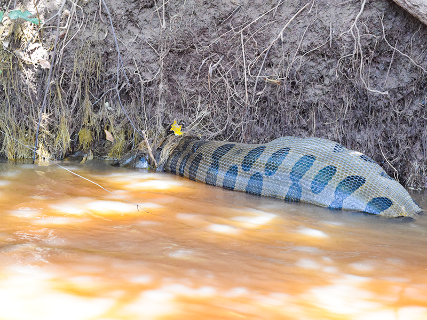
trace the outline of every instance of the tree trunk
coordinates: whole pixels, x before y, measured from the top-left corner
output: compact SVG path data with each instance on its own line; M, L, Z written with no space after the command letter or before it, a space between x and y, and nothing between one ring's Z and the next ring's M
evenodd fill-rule
M427 25L427 1L423 0L393 0L394 2L403 8L422 22Z

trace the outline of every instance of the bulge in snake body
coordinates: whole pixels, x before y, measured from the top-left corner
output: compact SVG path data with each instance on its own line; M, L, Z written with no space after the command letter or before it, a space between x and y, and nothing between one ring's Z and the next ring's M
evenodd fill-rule
M282 137L265 144L255 145L213 141L204 141L191 138L183 138L167 159L163 170L197 181L212 185L257 195L268 196L296 202L300 201L334 209L344 209L364 212L392 217L405 216L412 216L421 211L402 185L387 175L383 169L370 158L358 152L350 150L335 142L319 138Z

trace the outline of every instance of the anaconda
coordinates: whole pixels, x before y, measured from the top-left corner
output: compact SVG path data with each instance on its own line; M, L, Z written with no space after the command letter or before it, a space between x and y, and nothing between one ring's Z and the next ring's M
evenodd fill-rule
M421 212L421 208L415 203L404 187L391 177L374 161L362 153L350 150L335 142L319 138L282 137L265 144L248 144L200 140L196 138L186 137L181 140L168 156L163 169L168 172L211 185L262 196L268 196L296 202L303 202L333 209L345 209L390 217L411 216Z

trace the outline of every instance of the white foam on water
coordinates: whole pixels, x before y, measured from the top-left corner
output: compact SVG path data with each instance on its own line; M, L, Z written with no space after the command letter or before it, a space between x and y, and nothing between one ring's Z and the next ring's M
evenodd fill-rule
M223 293L222 296L232 298L239 297L244 295L248 295L250 292L247 288L241 287L235 287L231 289L230 290Z
M140 209L142 208L145 209L156 209L163 208L164 206L157 203L151 202L145 202L141 203L137 203Z
M134 182L137 180L158 179L158 180L163 178L162 175L149 173L143 173L136 171L131 171L133 172L119 173L112 173L104 176L107 180L121 182Z
M50 285L49 279L53 280L50 275L46 280L46 274L37 274L36 270L32 273L21 272L18 274L9 274L6 279L0 281L0 299L1 303L0 314L0 319L17 320L24 320L28 319L35 320L71 320L90 319L94 317L100 316L105 313L114 306L114 300L102 298L90 298L77 296L60 292Z
M142 209L147 210L160 208L164 206L151 202L138 203L138 207L134 204L128 203L124 201L100 200L94 200L93 198L81 197L70 200L50 205L50 208L60 213L66 214L81 215L89 213L94 213L103 215L107 214L131 214L138 215L144 212Z
M85 205L93 199L86 197L76 197L74 199L53 204L49 205L50 208L60 213L67 214L80 215L84 214L88 212L85 208Z
M318 248L314 247L306 247L300 246L296 246L292 248L292 250L297 251L311 253L318 253L322 251Z
M311 290L312 293L317 306L336 314L356 314L354 313L369 311L373 309L377 309L382 306L378 303L370 301L372 297L371 292L356 287L351 285L337 284L320 288L316 288Z
M134 183L131 183L126 186L127 189L138 190L143 190L158 189L162 190L167 189L174 187L178 187L183 186L183 182L170 180L150 180L146 181Z
M332 226L343 226L346 224L340 221L323 221L324 224Z
M44 218L38 219L32 221L33 224L52 225L58 225L62 224L62 225L79 223L89 221L86 219L79 219L63 217L52 217L48 218Z
M277 293L271 293L268 295L257 295L255 299L259 302L264 305L276 306L280 306L284 305L289 302L289 300L290 296L285 294Z
M178 219L189 220L197 219L200 215L196 214L180 213L179 212L176 216Z
M399 319L423 320L427 319L427 308L425 307L412 306L410 307L403 307L398 310L398 319L401 320Z
M139 315L144 315L144 320L153 320L169 314L173 314L177 307L174 302L175 294L161 289L155 290L148 290L144 292L136 299L131 303L127 305L125 309L125 313L135 317L135 319L139 319Z
M162 287L162 290L179 295L185 295L193 297L205 297L214 295L218 292L215 288L207 286L203 286L198 288L192 288L188 286L181 284L170 284Z
M31 279L43 280L50 279L50 274L44 271L40 268L36 267L19 265L11 265L13 266L9 266L6 270L7 273L13 275L11 276L18 275L25 275L23 276L29 275L33 278ZM20 279L19 277L15 277L14 281L21 281L25 283L26 279Z
M333 274L337 274L339 272L338 268L331 266L326 266L328 267L324 267L323 270L324 272Z
M342 315L358 314L364 312L371 312L380 309L383 305L372 301L374 297L372 293L369 291L359 288L358 285L365 283L370 280L369 278L350 275L344 275L339 279L334 281L334 284L326 286L312 288L307 295L307 299L319 307L325 309L334 314L344 314Z
M410 279L402 277L382 277L379 279L381 279L392 282L403 282L401 283L409 282L410 280Z
M322 231L314 229L308 228L301 228L299 231L299 233L307 236L319 238L328 238L329 236Z
M181 249L170 253L169 256L175 258L181 258L185 259L186 258L190 258L194 253L194 251L192 250L185 249Z
M232 227L228 225L214 224L212 224L207 228L211 231L221 233L234 234L238 234L240 231L234 227Z
M0 187L2 187L10 184L11 182L7 180L0 180Z
M88 210L96 212L98 214L121 214L130 213L134 214L138 212L136 205L128 203L121 201L96 200L96 201L89 202L86 206Z
M355 262L348 265L357 271L364 272L369 272L374 270L374 266L371 264L367 262Z
M80 288L81 286L88 287L92 287L94 282L95 282L95 278L90 276L76 276L67 279L75 285L78 285ZM84 272L91 272L90 268L89 270L88 270Z
M139 221L136 223L138 226L147 227L154 226L158 225L157 226L162 224L162 223L155 221L151 221L141 220L143 221Z
M356 320L415 320L412 318L398 318L395 310L379 310L381 311L365 312L361 313L363 314L356 315L351 319Z
M322 266L321 265L313 260L309 259L300 259L296 262L296 266L298 266L306 269L310 269L315 270L313 269L318 269Z
M148 275L140 275L133 277L128 280L132 282L134 283L141 284L147 284L151 282L152 282L152 276Z
M6 170L8 171L4 171L0 173L0 176L7 177L14 177L18 176L21 172L20 170Z
M234 218L230 219L236 221L244 222L255 227L260 225L264 225L266 224L276 217L276 215L272 214L263 213L263 214L256 216L249 217L245 216L232 217Z
M427 308L421 307L411 306L413 307L404 307L397 310L394 308L383 310L371 312L364 313L353 318L355 320L423 320L427 319Z
M33 218L37 216L41 213L39 210L25 207L14 210L7 211L12 215L21 218Z

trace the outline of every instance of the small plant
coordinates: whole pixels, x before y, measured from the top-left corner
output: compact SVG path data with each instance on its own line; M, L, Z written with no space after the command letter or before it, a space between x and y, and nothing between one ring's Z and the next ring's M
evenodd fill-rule
M39 25L40 24L40 20L37 18L29 18L34 14L32 14L27 10L26 9L23 13L21 10L12 10L14 11L10 11L8 15L11 20L14 20L20 18L30 22L34 24ZM0 11L0 23L2 22L4 15L4 11Z

